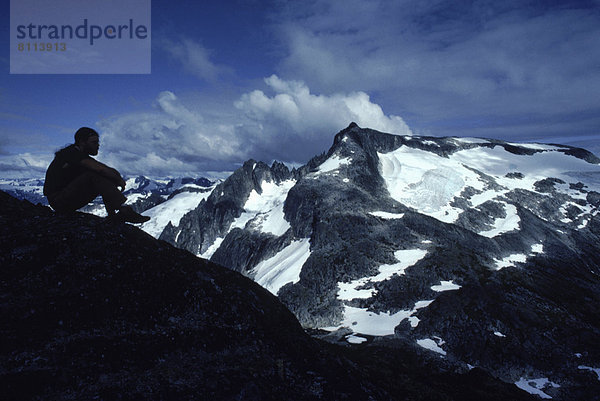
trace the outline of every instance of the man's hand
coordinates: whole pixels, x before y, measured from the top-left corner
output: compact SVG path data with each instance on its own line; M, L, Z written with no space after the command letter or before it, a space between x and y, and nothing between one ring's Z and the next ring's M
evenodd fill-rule
M126 184L125 180L121 177L119 182L117 183L117 187L121 189L119 190L122 192L125 190Z

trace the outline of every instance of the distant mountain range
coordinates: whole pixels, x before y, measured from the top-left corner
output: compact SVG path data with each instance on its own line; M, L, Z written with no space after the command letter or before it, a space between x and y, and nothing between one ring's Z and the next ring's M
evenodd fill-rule
M148 190L139 210L154 218L141 227L154 236L250 277L277 296L313 335L336 343L391 347L416 347L459 369L481 368L542 398L600 400L600 309L600 159L583 149L559 145L509 143L491 139L399 136L361 128L354 123L337 134L329 151L310 160L305 166L291 170L277 161L272 166L250 160L223 182L187 185L158 197Z

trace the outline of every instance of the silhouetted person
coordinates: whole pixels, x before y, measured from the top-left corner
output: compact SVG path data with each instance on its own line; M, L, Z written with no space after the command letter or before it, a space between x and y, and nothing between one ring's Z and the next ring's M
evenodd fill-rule
M47 169L44 187L44 193L53 209L59 212L73 212L89 203L99 195L102 196L109 218L134 223L141 223L149 220L149 217L138 214L129 206L123 205L127 199L123 194L126 184L121 175L117 170L95 160L89 155L97 155L99 147L99 134L94 130L87 127L82 127L75 134L75 143L64 148L55 153L55 157Z

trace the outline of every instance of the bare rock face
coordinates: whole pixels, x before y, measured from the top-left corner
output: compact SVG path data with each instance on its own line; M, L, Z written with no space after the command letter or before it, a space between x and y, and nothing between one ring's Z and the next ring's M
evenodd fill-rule
M530 397L513 386L505 385L477 369L464 374L452 373L450 367L441 369L408 348L393 352L375 347L350 350L322 343L306 335L295 317L270 293L243 276L151 237L133 226L113 223L95 216L79 213L56 215L49 208L18 200L0 191L0 315L2 339L0 347L0 387L5 400L68 400L73 399L140 400L316 400L321 399L402 400L464 399L526 400Z

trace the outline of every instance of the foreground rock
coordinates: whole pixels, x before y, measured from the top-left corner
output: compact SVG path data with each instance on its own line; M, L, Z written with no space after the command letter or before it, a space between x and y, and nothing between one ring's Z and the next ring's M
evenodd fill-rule
M57 217L48 208L17 200L0 191L0 316L2 341L0 347L0 384L2 399L15 400L99 399L292 400L344 400L445 399L527 400L529 396L516 388L497 381L477 369L464 374L452 373L418 357L410 348L393 351L376 347L343 348L322 343L306 335L293 315L271 294L243 276L156 240L131 225L112 225L97 217L79 213Z

